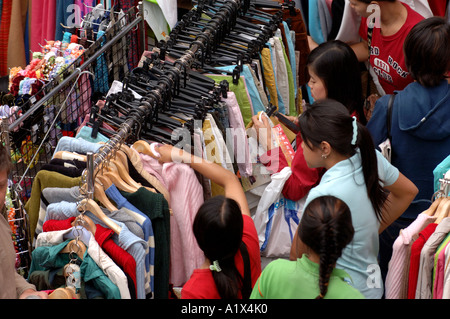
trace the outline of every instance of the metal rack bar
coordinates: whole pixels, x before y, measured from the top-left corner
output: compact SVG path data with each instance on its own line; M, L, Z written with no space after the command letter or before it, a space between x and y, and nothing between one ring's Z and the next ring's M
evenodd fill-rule
M100 56L104 53L110 48L118 41L141 22L142 18L143 17L139 16L134 20L128 24L114 37L115 41L108 41L95 52L96 53L78 67L66 78L56 87L52 89L49 93L45 95L26 112L17 120L9 125L9 131L12 131L16 128L25 120L36 112L36 111L56 94L74 80L82 71L93 63Z
M88 172L86 169L86 182L91 184L86 186L93 188L93 176L88 177L91 174L95 174L95 172L102 162L108 158L110 152L128 138L131 132L131 128L141 120L141 118L133 116L136 113L132 113L120 126L117 133L104 145L94 157L93 166ZM174 66L180 75L183 67L190 67L192 63L196 59L195 55L199 49L205 47L205 42L211 35L211 28L206 28L198 34L202 34L204 36L199 36L197 41L192 44L189 49L185 51L184 55L175 61ZM163 90L167 90L166 82L159 82L155 89L149 91L150 95L161 97ZM149 114L153 105L146 100L142 99L138 109L145 114ZM220 8L215 16L225 16L230 12L225 8ZM242 5L241 0L229 0L224 2L234 3L239 7ZM167 75L171 81L175 81L173 73L168 73ZM153 100L152 102L161 102Z

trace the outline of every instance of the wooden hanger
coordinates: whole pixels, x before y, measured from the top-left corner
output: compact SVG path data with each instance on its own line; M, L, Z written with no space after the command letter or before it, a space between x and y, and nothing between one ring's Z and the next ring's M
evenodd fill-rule
M133 148L140 153L148 155L154 158L157 158L159 154L154 150L154 147L153 147L145 141L143 140L138 140L133 144Z
M117 150L115 155L117 160L120 161L127 171L128 171L128 164L127 155L121 150Z
M73 160L73 159L86 162L87 161L87 157L84 155L68 151L58 151L54 153L53 158L55 158L67 160Z
M112 159L111 161L116 167L120 177L126 182L126 183L134 188L138 189L143 186L142 185L133 180L129 173L128 169L119 161L115 159Z
M437 208L435 215L437 218L435 222L437 224L439 224L442 220L450 215L450 199L449 197L445 197L444 200L442 200Z
M105 214L100 207L94 200L90 199L83 199L78 206L78 209L81 210L89 211L102 221L107 227L113 230L116 234L120 234L122 228L118 225L111 219L105 215Z
M428 209L423 212L423 213L427 215L432 216L436 213L437 208L441 202L443 198L444 197L440 197L435 200L434 200Z
M110 160L108 163L102 165L99 172L96 176L104 176L106 177L120 190L132 193L138 190L139 189L135 187L126 183L120 175L119 169L124 170L123 166L117 167L114 162Z
M76 293L73 288L69 287L64 287L66 288L58 288L49 294L48 298L51 299L79 299L79 297Z
M77 216L77 217L71 224L72 226L76 226L79 225L83 227L93 234L95 235L96 230L96 226L95 224L90 217L83 214L83 216L81 215Z
M85 244L80 240L73 239L59 252L62 253L76 253L78 257L79 257L82 261L84 257L84 253L85 253L87 249Z
M105 192L105 191L108 187L100 180L104 181L108 179L104 176L98 176L95 178L94 187L94 198L100 202L104 207L110 211L114 211L118 208L110 201Z

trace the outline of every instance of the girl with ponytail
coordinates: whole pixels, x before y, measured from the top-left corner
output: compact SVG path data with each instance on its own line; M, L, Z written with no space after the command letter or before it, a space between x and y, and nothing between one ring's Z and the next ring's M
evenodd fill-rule
M358 290L348 284L345 279L349 275L343 270L335 268L336 262L345 246L352 241L354 233L350 210L344 202L332 196L324 196L313 199L304 210L298 232L298 241L304 247L305 253L299 258L294 261L279 259L268 264L264 269L252 292L251 299L360 299L365 298Z
M204 252L205 258L204 263L197 268L183 287L181 293L181 299L248 299L253 287L261 272L261 263L258 237L241 183L235 174L218 164L210 162L177 148L167 145L161 145L151 144L154 151L153 157L157 158L160 163L171 162L185 163L211 181L223 187L225 196L215 196L205 201L199 209L193 221L193 232L199 247Z
M319 184L310 191L306 198L305 207L315 198L328 195L336 197L346 203L350 209L355 234L351 243L344 248L342 255L337 261L336 267L343 269L350 275L349 281L367 298L380 299L383 294L383 284L377 260L379 248L379 233L389 225L405 211L416 195L418 191L415 185L386 160L375 148L370 134L367 129L356 120L341 103L333 100L320 100L309 106L299 117L299 128L303 141L301 145L306 163L310 168L321 167L327 169ZM304 251L294 238L291 251L291 259L297 259ZM301 232L299 227L296 232Z

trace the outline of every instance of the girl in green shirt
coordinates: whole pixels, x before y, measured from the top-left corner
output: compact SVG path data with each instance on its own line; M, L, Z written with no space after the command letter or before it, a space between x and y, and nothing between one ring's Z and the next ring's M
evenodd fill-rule
M344 202L333 196L321 196L311 201L304 211L298 230L299 242L304 245L307 252L295 261L280 259L274 261L267 265L254 287L250 299L364 299L361 293L343 279L350 277L344 270L335 268L336 261L341 255L343 249L353 239L354 231L349 208Z

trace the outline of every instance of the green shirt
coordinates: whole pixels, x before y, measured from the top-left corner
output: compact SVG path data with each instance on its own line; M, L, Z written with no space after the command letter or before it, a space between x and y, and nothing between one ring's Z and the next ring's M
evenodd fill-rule
M295 261L291 261L283 259L276 260L267 265L255 285L250 298L253 299L315 299L319 294L319 264L313 262L305 255ZM347 273L343 270L335 268L332 273L330 279L327 292L324 299L364 299L364 296L357 290L344 281L344 277L349 277Z

